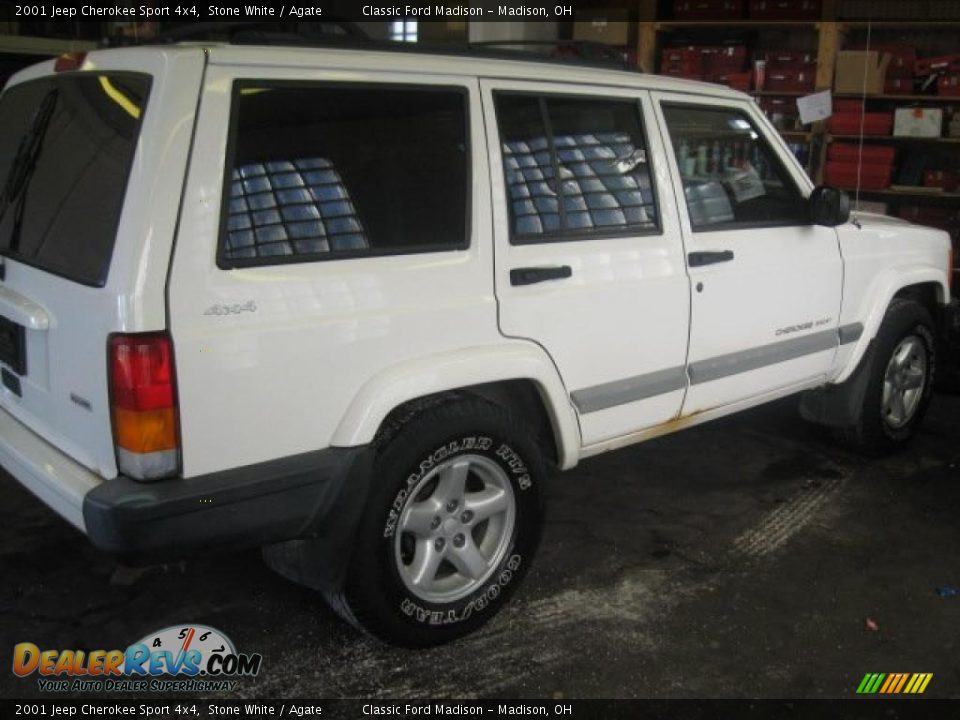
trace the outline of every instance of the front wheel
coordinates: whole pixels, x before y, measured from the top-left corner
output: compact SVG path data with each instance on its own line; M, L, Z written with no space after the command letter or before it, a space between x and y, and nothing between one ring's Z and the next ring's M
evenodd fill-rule
M874 453L890 452L902 447L912 439L920 425L932 396L936 359L933 322L929 313L921 304L911 300L897 299L890 305L876 338L874 360L857 424L848 430L847 436L863 448Z
M387 642L407 646L428 646L453 640L477 629L500 609L528 567L540 535L543 462L531 430L501 407L480 399L466 399L431 408L399 428L378 454L374 467L371 493L342 591L329 598L334 609L354 624Z

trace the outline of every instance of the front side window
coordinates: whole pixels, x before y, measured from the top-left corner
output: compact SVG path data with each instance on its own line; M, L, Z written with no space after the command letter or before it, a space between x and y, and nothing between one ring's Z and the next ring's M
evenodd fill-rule
M543 242L560 239L574 239L656 231L658 227L656 208L638 105L635 100L585 98L497 93L495 99L511 222L511 243Z
M457 88L403 88L392 86L350 86L291 84L273 86L243 82L235 90L235 109L225 195L224 223L218 260L227 267L464 248L467 240L468 154L465 92Z
M806 202L787 170L745 112L736 109L711 107L663 104L663 111L682 180L691 226L694 231L731 229L751 226L796 225L808 223Z

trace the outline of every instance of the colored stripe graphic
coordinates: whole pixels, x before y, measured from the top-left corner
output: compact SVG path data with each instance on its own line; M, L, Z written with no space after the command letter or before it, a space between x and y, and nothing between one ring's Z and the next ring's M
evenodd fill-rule
M866 692L866 689L872 680L874 674L867 673L856 690L856 694L862 694Z
M922 694L926 689L932 678L932 673L866 673L855 691L859 694Z
M883 694L887 693L892 684L898 676L897 674L890 674L885 681L879 691L882 695Z
M910 674L906 673L902 673L895 687L891 692L896 693L900 693L902 688L908 679Z

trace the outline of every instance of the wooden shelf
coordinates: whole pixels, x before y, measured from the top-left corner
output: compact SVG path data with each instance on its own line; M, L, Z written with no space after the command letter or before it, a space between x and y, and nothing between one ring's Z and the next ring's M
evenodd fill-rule
M868 100L901 101L913 102L914 101L955 103L960 104L960 97L941 96L931 95L901 95L879 94L868 94L864 96L858 93L834 93L833 97L840 98L859 98L864 97Z
M870 21L855 21L841 20L837 23L842 27L848 29L865 29L869 26L874 30L892 30L915 29L934 30L938 29L955 31L960 29L960 20L956 21L911 21L907 20L901 21L892 20Z
M900 143L913 143L918 142L923 143L946 144L960 144L960 138L940 137L933 138L923 137L898 136L876 135L864 135L862 139L866 142L872 141ZM827 134L827 143L834 140L851 141L849 140L859 141L860 135Z
M920 189L916 191L887 189L879 190L873 190L860 188L859 195L870 195L894 198L909 199L955 200L960 198L960 193L956 192L931 192ZM853 194L858 191L854 188L842 188L845 192Z
M748 94L759 97L802 97L817 92L816 90L804 91L775 91L763 90L761 91L752 91Z
M710 21L706 20L700 21L661 21L653 23L656 31L667 31L677 29L694 29L698 28L717 29L730 29L734 30L745 29L803 29L816 30L818 23L814 21L769 21L744 19L733 21L724 21L720 20Z

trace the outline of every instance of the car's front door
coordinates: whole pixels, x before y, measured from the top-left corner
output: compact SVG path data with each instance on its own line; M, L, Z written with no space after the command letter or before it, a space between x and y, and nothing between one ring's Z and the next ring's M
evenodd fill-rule
M654 99L664 142L672 149L670 165L685 241L691 287L691 333L687 367L691 385L682 408L685 415L808 384L826 376L839 343L838 325L842 286L842 262L835 230L809 223L806 197L812 188L804 173L772 135L774 131L747 102L656 93Z
M659 141L649 143L649 96L647 92L550 83L482 81L482 94L491 159L495 231L495 267L500 329L505 335L531 339L544 347L556 364L579 414L584 445L589 446L670 420L679 412L688 381L684 370L689 314L689 288L677 215L665 169L666 159Z

